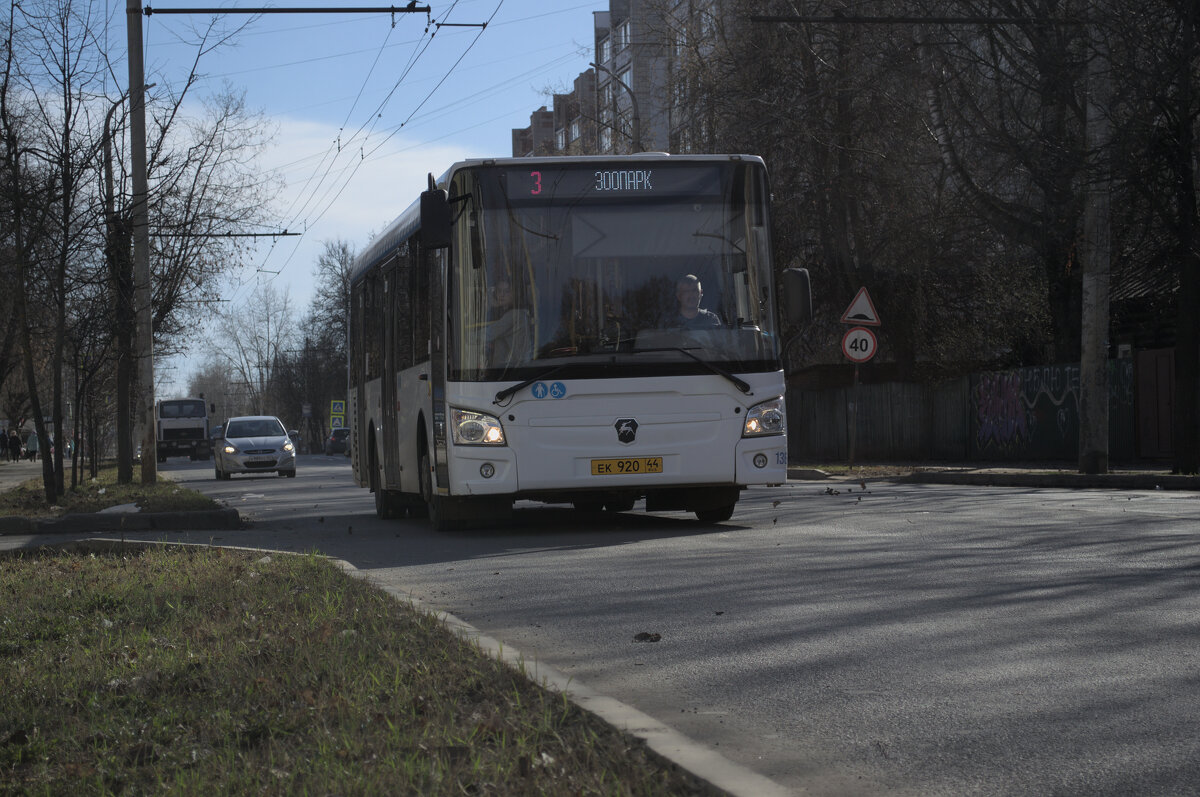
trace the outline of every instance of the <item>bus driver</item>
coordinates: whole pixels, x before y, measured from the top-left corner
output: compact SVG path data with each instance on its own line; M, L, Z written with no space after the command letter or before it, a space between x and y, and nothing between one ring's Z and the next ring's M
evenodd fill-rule
M689 273L677 281L676 288L676 297L678 304L678 313L675 320L674 326L689 329L706 329L723 326L720 318L714 313L700 308L700 304L703 294L699 278Z

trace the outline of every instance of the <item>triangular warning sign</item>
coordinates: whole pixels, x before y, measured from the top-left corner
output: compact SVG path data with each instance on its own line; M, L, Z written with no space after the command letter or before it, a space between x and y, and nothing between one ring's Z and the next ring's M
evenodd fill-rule
M842 316L840 320L843 323L868 326L880 326L880 320L865 286L860 288L856 296Z

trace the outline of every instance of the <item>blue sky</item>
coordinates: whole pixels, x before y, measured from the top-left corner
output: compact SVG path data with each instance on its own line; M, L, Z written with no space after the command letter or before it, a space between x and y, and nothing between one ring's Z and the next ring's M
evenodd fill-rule
M288 289L296 311L304 312L312 296L314 263L326 240L344 239L359 250L418 195L429 172L438 174L458 158L511 155L511 129L528 126L530 112L551 102L546 91L566 91L592 58L593 12L608 9L607 0L585 3L562 0L452 0L428 3L434 22L467 24L488 22L487 27L430 26L425 14L386 14L328 15L309 14L225 15L218 24L227 32L243 26L226 45L199 61L199 96L226 85L245 93L248 108L261 112L275 131L274 143L261 162L286 184L276 201L281 227L304 235L264 242L248 259L226 296L236 302L263 279ZM195 33L207 26L212 16L157 14L143 20L147 80L180 84L193 64ZM155 9L211 7L387 7L389 2L222 0L143 0ZM161 365L159 378L165 390L183 391L195 359ZM108 0L116 25L110 35L124 39L122 0Z

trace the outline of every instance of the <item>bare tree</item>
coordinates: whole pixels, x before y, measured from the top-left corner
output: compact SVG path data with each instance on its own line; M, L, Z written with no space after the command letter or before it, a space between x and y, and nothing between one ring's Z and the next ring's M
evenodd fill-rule
M268 391L273 372L286 351L295 347L296 331L287 290L277 290L268 282L256 287L246 299L220 316L213 335L211 357L227 369L232 384L245 388L253 414L278 414L279 407Z
M836 340L843 330L837 319L859 287L868 284L886 323L882 331L888 357L871 368L908 377L933 377L1000 360L1014 361L1024 356L1048 326L1040 276L989 222L963 201L960 187L944 163L928 128L919 50L910 29L836 20L849 11L836 1L810 3L729 1L666 3L662 18L675 27L661 34L673 42L670 70L673 148L678 150L747 152L764 156L772 175L776 262L782 267L799 263L811 269L818 293L817 319L800 346L806 363L840 362ZM750 22L754 14L800 15L819 21L776 24ZM871 4L876 14L903 10L899 1Z
M91 19L94 4L72 0L36 0L11 6L4 32L0 133L4 135L3 169L4 242L12 254L13 308L5 317L23 352L26 399L40 440L52 437L43 419L49 417L55 439L65 442L71 435L63 426L65 356L69 343L91 334L105 340L116 335L117 396L131 395L133 331L124 324L131 317L130 194L116 112L125 98L112 101L103 96L104 76L111 71L97 42L98 21ZM154 114L149 165L150 205L158 211L154 223L154 328L161 348L169 349L174 336L194 327L201 302L212 295L217 277L238 263L240 234L263 219L265 183L252 164L264 142L266 128L231 91L214 97L198 115L185 101L198 75L194 66L182 89L174 92L161 80L164 102L150 103ZM119 477L130 480L132 455L129 406L117 401ZM75 313L73 305L105 281L112 286L111 314ZM63 444L44 465L48 501L63 491ZM228 41L228 35L214 36L212 26L199 36L196 60ZM0 376L12 361L8 345L0 350Z

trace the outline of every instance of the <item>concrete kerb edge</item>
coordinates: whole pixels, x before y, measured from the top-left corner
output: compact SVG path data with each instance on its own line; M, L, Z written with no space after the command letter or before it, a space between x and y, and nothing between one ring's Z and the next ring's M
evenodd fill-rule
M911 484L1038 488L1138 490L1181 490L1200 491L1200 477L1157 473L1111 473L1094 475L1070 472L1044 473L997 469L922 470L905 475L867 476L867 480L873 482L891 482ZM805 481L833 480L858 482L862 476L834 476L817 468L800 468L788 467L788 480Z
M537 685L557 691L582 709L594 714L617 729L643 740L651 750L699 778L736 797L784 797L791 793L766 777L736 763L645 713L616 699L599 693L584 684L537 660L530 661L518 650L484 634L468 623L447 612L426 606L422 601L397 589L378 583L369 572L361 571L349 562L333 559L334 563L351 575L362 578L418 611L435 616L452 631L476 644L482 651L522 673Z
M790 792L764 776L729 760L719 753L631 706L597 692L544 663L528 661L520 651L484 634L468 623L447 612L430 608L418 599L395 588L379 583L369 572L360 570L347 560L325 557L349 575L362 579L421 612L435 616L453 632L471 641L487 654L522 673L537 685L560 692L579 707L594 714L617 729L641 739L657 754L735 797L786 797ZM37 546L81 551L95 550L146 549L155 546L172 546L186 548L221 548L259 553L265 556L307 555L295 552L206 543L189 543L169 541L125 540L97 537L45 544Z
M1043 488L1141 490L1200 490L1200 477L1175 475L1122 474L1116 473L1091 475L1074 473L1064 474L961 472L924 472L896 478L899 482L951 485Z

